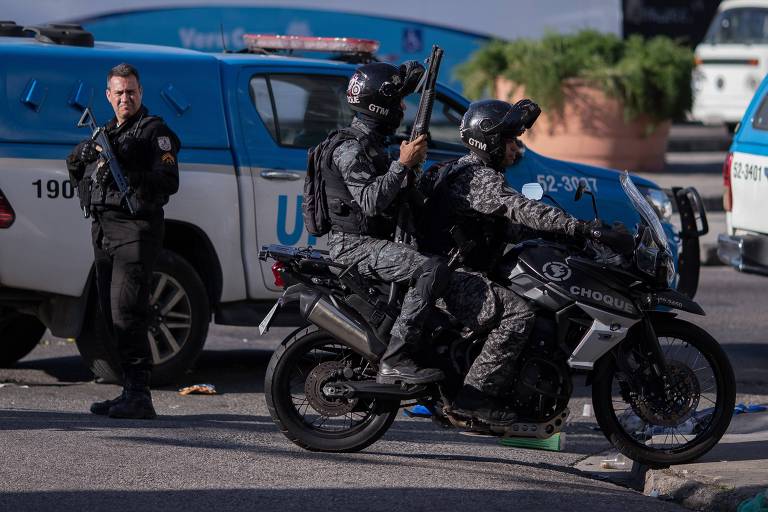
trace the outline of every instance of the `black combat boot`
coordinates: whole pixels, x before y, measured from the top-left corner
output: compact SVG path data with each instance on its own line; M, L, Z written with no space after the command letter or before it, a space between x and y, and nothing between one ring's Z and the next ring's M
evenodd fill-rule
M109 417L114 418L137 419L153 419L157 416L152 403L151 395L149 386L150 376L150 371L130 369L126 373L124 391L125 398L111 407L108 412Z
M386 351L381 360L379 370L377 376L377 383L382 384L394 384L402 382L408 384L424 384L438 381L443 379L444 375L441 370L433 368L423 368L414 361L409 352L409 345L404 341L399 338L392 337Z
M462 389L458 395L450 412L453 415L462 419L473 419L492 426L503 426L512 424L517 421L518 416L509 406L499 399L484 393L469 385L464 385Z
M90 410L93 414L100 415L107 415L111 407L115 405L124 400L126 395L126 391L124 389L123 392L117 397L113 399L103 401L95 402L90 406Z

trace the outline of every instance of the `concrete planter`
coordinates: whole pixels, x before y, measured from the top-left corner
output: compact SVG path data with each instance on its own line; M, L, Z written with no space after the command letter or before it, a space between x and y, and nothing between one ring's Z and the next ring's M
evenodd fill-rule
M649 119L641 117L628 123L624 120L623 106L620 101L609 97L600 90L582 81L572 80L564 84L565 99L562 117L544 111L532 129L522 136L522 140L533 150L549 157L634 172L658 172L664 169L666 148L671 122L666 121L657 125L653 132L649 133ZM495 84L495 97L512 102L525 97L524 89L504 78L498 77Z

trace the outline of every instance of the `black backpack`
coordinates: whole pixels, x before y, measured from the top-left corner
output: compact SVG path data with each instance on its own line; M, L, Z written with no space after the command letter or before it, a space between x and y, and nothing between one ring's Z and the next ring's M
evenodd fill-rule
M445 161L436 163L425 171L422 180L426 180L419 189L425 195L424 209L425 213L419 216L417 231L417 245L420 251L438 254L446 254L453 245L453 241L449 233L451 214L446 203L439 199L446 194L446 190L456 176L456 172L450 172L454 169L458 158Z
M318 145L308 150L308 160L303 193L302 214L306 230L312 235L317 237L325 235L331 230L332 222L327 198L326 187L329 181L332 187L339 188L345 186L339 173L333 168L332 155L334 150L342 143L348 140L355 139L365 146L367 136L357 130L350 128L344 128L330 133L328 137Z
M308 161L303 193L302 214L305 227L310 234L317 237L325 235L330 231L331 223L325 189L325 179L322 171L323 163L323 154L329 142L335 134L334 134L318 145L308 150Z

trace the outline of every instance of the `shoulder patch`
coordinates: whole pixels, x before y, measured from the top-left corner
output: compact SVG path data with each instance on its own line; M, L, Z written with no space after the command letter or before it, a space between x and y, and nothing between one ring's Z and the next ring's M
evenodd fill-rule
M164 151L170 151L172 148L170 138L167 136L161 136L157 138L157 143L159 148Z
M167 165L174 165L176 162L174 156L170 153L164 153L161 157L162 162Z

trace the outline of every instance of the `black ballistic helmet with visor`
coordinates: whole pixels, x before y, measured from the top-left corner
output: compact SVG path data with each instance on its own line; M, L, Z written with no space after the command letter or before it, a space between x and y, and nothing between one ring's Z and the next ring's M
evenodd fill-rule
M373 63L364 65L356 69L348 84L347 93L347 102L353 110L360 112L373 118L378 119L395 128L400 124L404 113L401 107L401 99L414 92L425 71L424 67L417 61L407 61L398 67L385 63Z
M501 100L484 100L471 103L463 117L460 127L460 137L464 145L481 158L484 162L492 167L497 168L501 165L504 159L506 150L506 142L515 139L532 126L541 112L537 104L527 99L519 101L513 105Z

